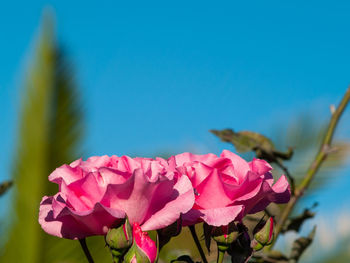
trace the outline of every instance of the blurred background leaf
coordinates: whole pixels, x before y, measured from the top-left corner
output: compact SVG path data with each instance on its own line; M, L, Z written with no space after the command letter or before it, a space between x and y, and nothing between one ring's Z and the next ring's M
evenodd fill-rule
M50 236L43 231L38 223L39 204L42 196L54 194L58 190L58 186L48 181L48 175L57 167L65 163L69 163L81 156L80 144L83 133L83 114L79 91L75 80L73 67L61 46L57 44L55 36L55 28L53 14L47 10L44 14L40 33L32 59L29 63L29 67L22 90L22 107L21 111L17 146L13 166L13 178L15 182L15 191L13 199L14 210L11 216L11 223L7 234L2 236L4 246L1 251L0 262L81 262L85 260L78 241L65 240ZM93 238L87 242L92 244L92 251L97 257L100 253L109 259L108 251L104 248L103 238Z

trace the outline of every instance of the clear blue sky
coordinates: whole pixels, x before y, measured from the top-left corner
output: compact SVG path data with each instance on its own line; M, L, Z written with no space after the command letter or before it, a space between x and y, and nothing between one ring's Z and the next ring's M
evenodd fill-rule
M273 118L285 124L296 114L306 111L314 111L318 119L329 118L328 106L339 101L350 82L350 36L350 1L158 1L33 1L5 1L0 7L0 93L1 99L0 164L8 171L15 141L15 130L21 81L26 58L31 51L38 29L43 8L51 4L56 13L58 38L67 49L76 66L78 78L87 110L86 145L87 155L124 154L153 155L160 152L175 152L190 151L205 152L212 151L216 153L227 146L208 133L208 129L232 127L237 130L248 129L269 134ZM343 125L338 132L349 139L349 126ZM349 110L343 119L350 121ZM0 178L10 177L5 173ZM333 196L334 191L329 193L329 197Z

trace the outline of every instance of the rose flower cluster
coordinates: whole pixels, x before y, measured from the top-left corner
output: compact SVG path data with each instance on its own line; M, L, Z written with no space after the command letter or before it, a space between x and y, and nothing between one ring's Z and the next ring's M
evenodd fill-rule
M249 163L237 155L225 149L219 157L213 154L197 155L186 153L173 156L167 160L160 158L153 159L147 158L136 158L111 156L91 157L85 161L79 160L75 161L69 165L64 165L58 168L49 176L49 180L59 185L59 190L56 195L43 197L40 205L39 222L44 231L49 234L68 239L80 239L94 235L106 235L121 228L124 237L119 240L109 240L111 244L126 246L123 251L114 255L122 258L127 262L138 262L139 258L146 257L148 261L141 262L156 262L157 248L155 243L148 235L146 231L155 230L162 230L178 221L183 226L191 226L201 222L213 227L227 226L234 221L241 221L246 214L251 214L264 210L271 202L278 203L285 203L289 201L290 195L290 190L288 182L285 176L281 176L278 181L274 182L271 172L272 167L265 160L255 159Z

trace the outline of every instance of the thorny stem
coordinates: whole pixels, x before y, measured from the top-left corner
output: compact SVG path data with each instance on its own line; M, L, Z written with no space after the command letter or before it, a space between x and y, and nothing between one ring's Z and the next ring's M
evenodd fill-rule
M94 263L94 261L90 253L86 243L86 239L84 237L83 239L79 239L80 244L88 261L90 263Z
M281 217L277 223L275 233L275 242L279 234L280 234L283 227L293 209L298 201L307 189L312 181L315 175L331 150L331 145L334 133L335 130L340 118L346 107L350 99L350 88L348 88L339 105L336 110L332 114L332 116L328 126L327 131L323 140L320 148L314 160L311 164L299 186L295 190L295 195L291 197L291 199L283 211ZM267 248L270 250L272 248L273 244Z
M205 254L201 246L198 238L196 233L195 226L191 225L193 226L189 226L190 231L196 245L202 259L203 263L208 263L207 258L206 260Z

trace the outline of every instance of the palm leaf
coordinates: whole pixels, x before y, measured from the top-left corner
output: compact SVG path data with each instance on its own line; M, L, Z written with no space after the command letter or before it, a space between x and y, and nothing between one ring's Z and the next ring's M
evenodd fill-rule
M82 119L83 115L78 92L72 71L72 67L61 48L56 43L54 33L54 24L51 14L46 14L43 21L43 25L32 62L26 75L22 93L22 106L19 129L17 150L13 167L13 177L15 181L14 212L10 217L12 223L7 235L2 237L7 239L1 253L0 262L81 262L84 256L80 249L77 241L64 240L49 236L41 229L38 223L38 208L42 196L52 194L58 190L56 185L49 182L47 178L54 168L64 163L68 163L80 157L79 143L82 135Z
M48 183L44 179L47 175L49 168L48 161L49 135L49 128L50 122L49 115L53 85L55 50L51 21L47 21L41 35L33 62L26 77L23 93L22 102L22 110L20 120L17 149L13 169L13 177L15 181L14 210L13 222L8 234L8 242L6 243L4 252L2 256L5 260L0 260L6 262L39 262L40 255L36 248L40 246L42 236L37 220L38 202L48 187Z

